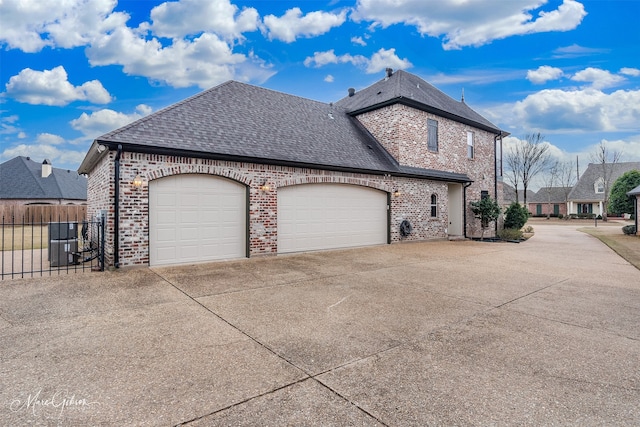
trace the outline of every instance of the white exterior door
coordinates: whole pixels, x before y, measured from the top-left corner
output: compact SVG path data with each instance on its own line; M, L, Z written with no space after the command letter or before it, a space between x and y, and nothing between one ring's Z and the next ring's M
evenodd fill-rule
M231 180L214 176L198 174L181 174L154 180L149 183L149 262L151 266L197 262L246 257L247 231L246 187Z
M387 193L382 191L360 186L340 184L306 184L278 188L278 253L284 253L374 245L387 243L388 233Z

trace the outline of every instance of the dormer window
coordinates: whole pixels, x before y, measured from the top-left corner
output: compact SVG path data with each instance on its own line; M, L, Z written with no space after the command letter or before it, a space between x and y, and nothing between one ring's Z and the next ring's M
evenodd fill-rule
M435 120L427 119L427 123L428 131L427 140L428 150L434 152L438 152L438 122Z
M604 179L602 178L600 178L595 182L594 187L595 193L604 193Z

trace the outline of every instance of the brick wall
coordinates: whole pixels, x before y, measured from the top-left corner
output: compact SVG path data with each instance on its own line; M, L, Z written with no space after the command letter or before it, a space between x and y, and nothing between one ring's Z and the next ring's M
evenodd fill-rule
M496 173L495 160L495 134L490 132L400 104L396 104L365 113L357 117L373 136L403 165L466 174L475 182L466 190L466 224L468 236L481 236L480 222L475 220L470 209L470 202L480 199L482 191L488 191L491 197L501 203L503 195L501 178L498 182L500 187L496 193L495 177ZM427 147L427 119L437 120L438 124L438 152L430 151ZM467 131L473 132L474 138L474 159L469 159L467 152ZM491 225L490 230L495 229Z
M120 211L120 266L145 265L149 263L148 246L148 194L149 182L170 175L186 173L197 173L214 175L229 178L244 184L248 187L250 198L249 212L250 256L277 254L277 189L286 186L313 183L336 183L360 185L385 191L391 195L391 242L447 238L448 212L447 183L443 182L316 170L209 160L181 157L123 152L121 156ZM107 237L105 242L107 265L113 265L114 236L114 190L112 185L114 152L103 158L89 176L89 217L95 216L102 209L107 211ZM400 236L399 225L406 218L413 224L413 233L407 237ZM436 194L438 203L436 218L431 216L431 194ZM145 184L140 188L134 188L131 183L137 173L145 179ZM258 188L265 182L271 187L266 193Z

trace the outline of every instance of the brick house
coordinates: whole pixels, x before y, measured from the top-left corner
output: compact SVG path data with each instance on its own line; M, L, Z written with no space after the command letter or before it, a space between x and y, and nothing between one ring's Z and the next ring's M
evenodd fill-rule
M640 208L640 186L638 186L633 189L627 193L627 195L634 198L634 223L636 230L636 235L640 236L640 229L639 224L640 222L638 217Z
M559 215L566 216L567 212L567 197L572 188L564 187L542 187L531 197L528 198L528 209L531 214L535 216L546 216L548 215L558 217Z
M178 264L316 250L480 235L480 225L470 212L469 203L486 195L502 200L501 136L508 135L460 101L455 101L420 78L407 72L388 70L383 79L358 92L349 88L348 96L334 103L323 103L233 81L214 87L95 139L78 171L89 176L89 216L106 215L106 263L117 266Z

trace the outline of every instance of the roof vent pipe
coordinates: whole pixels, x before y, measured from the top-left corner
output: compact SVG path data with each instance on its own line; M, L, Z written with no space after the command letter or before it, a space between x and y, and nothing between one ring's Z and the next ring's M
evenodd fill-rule
M387 78L391 77L393 73L393 69L391 68L386 68L386 76Z
M52 168L51 161L47 159L45 159L42 164L41 175L42 178L46 178L51 175L52 171Z
M348 88L348 96L350 97L354 96L355 92L355 89L353 88Z

